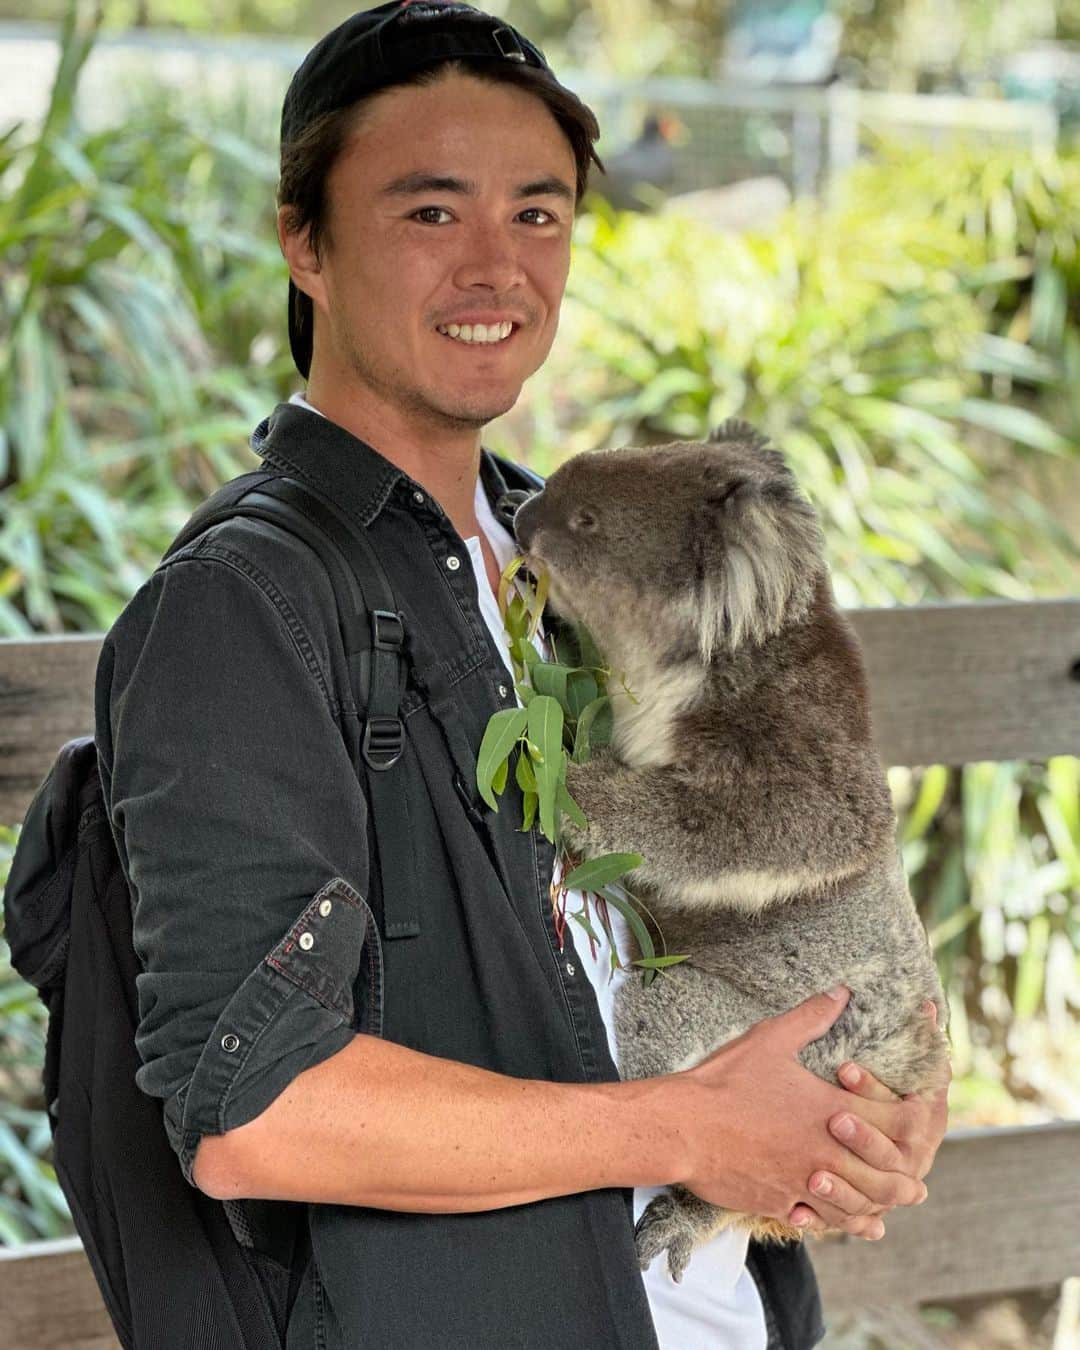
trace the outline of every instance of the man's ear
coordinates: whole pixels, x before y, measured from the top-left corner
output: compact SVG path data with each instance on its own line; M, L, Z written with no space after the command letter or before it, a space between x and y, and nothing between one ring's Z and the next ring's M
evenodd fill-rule
M295 208L287 204L279 207L277 214L277 231L279 246L288 266L291 278L297 289L309 296L315 306L325 310L326 306L325 284L320 262L310 244L310 223L299 230L290 230Z

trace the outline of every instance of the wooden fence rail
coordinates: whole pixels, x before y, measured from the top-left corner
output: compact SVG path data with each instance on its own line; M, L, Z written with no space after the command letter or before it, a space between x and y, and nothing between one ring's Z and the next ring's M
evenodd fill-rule
M885 763L898 765L957 764L985 760L1038 760L1061 754L1080 755L1080 598L1048 601L965 603L850 611L866 655L878 741ZM872 1305L913 1307L919 1303L996 1294L1059 1284L1080 1272L1080 1121L1049 1125L950 1132L938 1157L926 1205L891 1214L887 1239L878 1245L843 1238L814 1245L814 1258L828 1309ZM0 641L0 823L18 820L61 742L92 731L93 673L101 641L95 636ZM116 1344L78 1239L0 1251L0 1328L15 1350L115 1350Z

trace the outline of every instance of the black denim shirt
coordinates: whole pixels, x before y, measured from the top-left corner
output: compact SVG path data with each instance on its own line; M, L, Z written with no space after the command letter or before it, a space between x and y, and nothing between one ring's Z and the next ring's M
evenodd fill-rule
M616 1080L594 994L568 934L560 953L551 920L552 848L536 829L521 832L521 800L513 783L494 814L476 793L473 769L483 730L494 711L517 704L508 674L479 610L469 550L425 488L342 428L303 407L281 403L252 439L266 466L309 482L367 531L393 583L409 636L410 676L401 707L407 746L399 764L419 869L420 935L388 940L378 932L371 906L373 840L365 797L348 755L364 716L353 700L329 579L309 548L266 522L238 519L214 527L165 561L139 590L104 641L96 689L96 737L109 815L134 898L134 941L144 972L139 979L138 1084L163 1101L166 1128L188 1181L198 1141L251 1121L301 1072L334 1054L361 1032L513 1076L572 1083ZM657 1344L634 1255L630 1190L609 1188L481 1213L434 1215L326 1205L309 1205L311 1254L288 1328L288 1348L411 1350L533 1350L557 1346L645 1350ZM775 1344L802 1348L821 1335L816 1290L804 1253L752 1251L751 1268L766 1299ZM492 504L508 486L496 460L484 451L480 478Z

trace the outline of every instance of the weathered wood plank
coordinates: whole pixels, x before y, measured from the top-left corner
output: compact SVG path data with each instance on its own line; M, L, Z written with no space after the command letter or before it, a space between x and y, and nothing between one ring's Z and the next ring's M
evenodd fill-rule
M93 733L93 683L101 639L100 635L0 640L0 823L9 824L21 818L36 788L60 746L71 738Z
M854 610L850 612L863 646L870 676L873 718L884 761L897 765L962 764L982 760L1037 760L1060 754L1080 754L1080 678L1069 673L1080 659L1080 598L1046 601L929 604L906 608Z
M978 760L1041 759L1055 754L1080 753L1080 680L1069 673L1080 658L1080 598L1049 601L983 602L849 611L866 654L877 735L884 760L891 764L964 763ZM0 823L18 820L57 749L66 739L92 731L93 674L101 639L97 636L0 640Z
M922 1207L895 1210L888 1216L886 1238L878 1244L845 1237L812 1244L811 1251L827 1310L860 1305L902 1304L998 1294L1056 1284L1080 1271L1080 1122L1061 1122L1042 1126L954 1131L946 1137L928 1182L929 1197Z
M13 1350L119 1350L119 1346L79 1238L37 1243L14 1249L0 1247L0 1341Z

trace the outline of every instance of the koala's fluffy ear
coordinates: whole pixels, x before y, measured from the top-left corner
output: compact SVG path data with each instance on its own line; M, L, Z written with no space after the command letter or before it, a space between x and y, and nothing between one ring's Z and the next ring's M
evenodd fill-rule
M708 443L722 444L734 442L745 446L758 453L772 468L791 471L782 452L770 445L768 438L749 423L741 419L730 418L709 432Z
M700 503L693 520L693 539L694 580L691 601L702 662L709 664L718 650L726 648L734 650L758 628L759 580L748 554L741 546L724 541L722 517L730 511L733 500L751 490L749 484L739 483L729 494L707 497Z
M769 444L768 439L751 424L739 418L729 418L710 431L707 440L712 443L726 443L735 442L747 445L754 449L765 449Z

